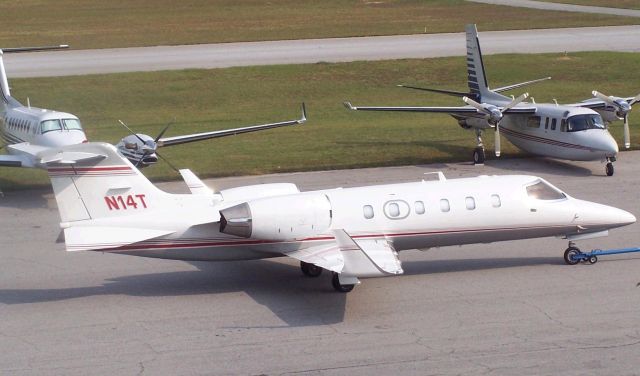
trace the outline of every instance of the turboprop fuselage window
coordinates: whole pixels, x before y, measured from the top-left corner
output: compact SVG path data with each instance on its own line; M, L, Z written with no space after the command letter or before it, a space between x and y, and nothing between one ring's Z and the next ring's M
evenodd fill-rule
M363 207L363 214L366 219L372 219L374 216L374 211L372 206L370 205L366 205L364 206Z
M75 119L63 119L65 127L68 130L82 130L81 124L79 120Z
M576 115L571 117L567 119L567 131L572 132L581 131L589 129L607 129L600 115L596 114L586 114L584 115Z
M41 122L41 133L43 134L52 131L58 131L62 129L61 125L59 120L55 119L56 120L48 120Z
M566 198L565 194L546 183L542 181L540 181L535 184L527 186L526 190L529 197L540 200L557 200Z

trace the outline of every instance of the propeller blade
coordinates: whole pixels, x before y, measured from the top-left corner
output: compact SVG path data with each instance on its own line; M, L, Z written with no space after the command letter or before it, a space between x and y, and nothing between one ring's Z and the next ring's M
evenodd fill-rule
M630 135L629 124L628 119L629 121L629 116L627 113L624 117L624 138L625 148L630 148Z
M153 143L157 145L158 141L159 141L170 126L174 123L176 119L175 118L171 120L159 134L155 139Z
M501 153L501 148L500 129L499 124L500 123L496 124L495 133L495 139L494 143L495 155L498 157L500 157Z
M611 105L614 105L613 99L610 97L603 94L599 92L594 90L592 93L593 96L598 98Z
M120 120L118 120L120 124L124 127L132 134L142 142L142 145L145 145L145 141L132 130L123 122Z
M640 102L640 94L637 95L637 96L632 99L629 103L630 106L633 106L635 103Z
M156 155L169 165L173 170L179 173L179 170L171 163L170 163L168 159L167 159L157 152L156 151Z
M528 93L524 93L517 98L516 98L510 103L506 106L504 107L502 111L503 113L510 109L514 107L518 104L525 100L529 95Z
M465 96L462 99L465 103L475 108L479 111L485 113L489 113L485 107L481 104L477 102L472 99Z

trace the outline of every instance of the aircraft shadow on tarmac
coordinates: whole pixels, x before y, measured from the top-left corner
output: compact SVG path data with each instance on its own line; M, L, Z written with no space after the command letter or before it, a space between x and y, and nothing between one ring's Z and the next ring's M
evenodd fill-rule
M0 304L18 304L41 303L104 295L122 295L146 297L165 297L191 295L220 294L235 292L244 292L258 303L266 307L286 324L281 327L298 327L336 324L343 321L349 294L336 293L330 285L330 273L324 273L318 278L303 277L297 266L264 260L252 261L219 263L197 262L190 263L198 269L197 271L184 271L131 275L110 279L100 286L42 289L0 289ZM561 257L539 257L527 258L514 258L466 259L410 261L403 263L406 275L422 275L541 265L558 265L562 263ZM356 288L351 294L357 294L359 289L367 289L366 278L361 286ZM387 278L391 283L401 276Z

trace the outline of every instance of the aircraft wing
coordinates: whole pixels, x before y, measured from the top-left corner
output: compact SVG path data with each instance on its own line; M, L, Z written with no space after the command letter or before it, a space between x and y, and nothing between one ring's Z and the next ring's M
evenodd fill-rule
M215 131L186 135L162 138L157 141L158 146L169 146L210 139L215 138L230 136L275 128L294 125L301 124L306 122L306 110L304 104L302 106L302 115L301 119L280 122L257 125L238 128Z
M26 164L24 159L20 156L8 155L0 155L0 166L5 167L22 167Z
M340 273L347 266L349 270L356 270L360 273L367 274L371 276L392 275L403 273L397 253L388 241L376 239L362 239L354 240L344 229L332 230L336 243L325 244L288 253L286 255L302 261L316 265L328 270Z
M602 100L597 98L591 98L578 103L568 104L568 106L585 107L585 108L596 109L602 109L611 106ZM629 103L631 102L636 98L632 97L628 97L626 98L621 98Z
M369 111L383 111L412 112L443 113L448 114L458 118L476 117L481 118L485 117L485 114L480 112L475 108L470 106L454 107L372 107L354 106L349 102L344 102L345 107L350 110ZM520 114L531 114L536 112L537 108L534 106L518 106L507 110L503 113ZM498 105L497 108L502 109Z

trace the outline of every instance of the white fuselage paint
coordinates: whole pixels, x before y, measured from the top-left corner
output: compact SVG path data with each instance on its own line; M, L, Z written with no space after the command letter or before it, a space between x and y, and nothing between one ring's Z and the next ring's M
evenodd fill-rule
M528 196L526 187L543 180L533 176L489 176L483 177L327 190L312 192L325 195L330 203L331 213L329 230L310 236L288 240L272 241L261 239L247 239L220 233L218 223L207 223L207 215L242 202L214 203L209 197L193 195L172 195L171 201L180 207L180 213L155 208L166 207L164 202L155 202L152 194L147 200L148 212L133 216L102 219L92 225L125 227L143 223L148 228L175 232L170 235L129 245L100 250L141 256L185 260L202 260L211 261L253 259L281 256L288 252L333 242L332 229L344 229L355 239L384 239L390 241L396 250L417 249L444 246L554 236L565 236L602 231L636 221L632 215L622 210L569 197L555 200L540 200ZM391 203L398 203L399 214L394 218L388 209ZM373 218L366 219L363 208L368 205L373 208ZM273 213L286 212L283 208L273 207Z

